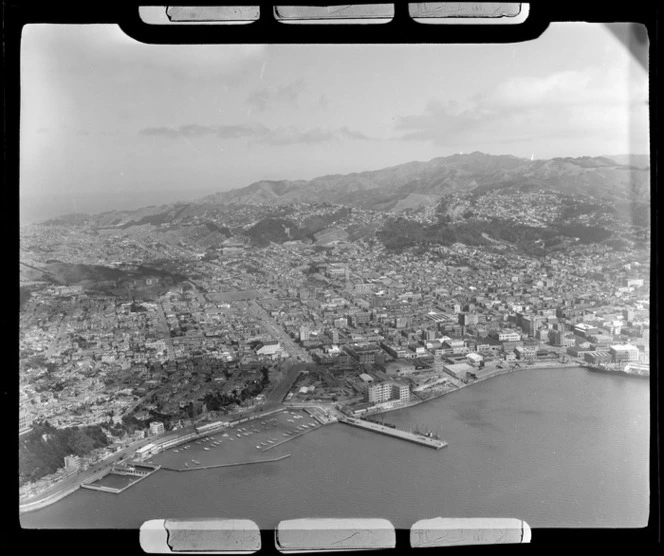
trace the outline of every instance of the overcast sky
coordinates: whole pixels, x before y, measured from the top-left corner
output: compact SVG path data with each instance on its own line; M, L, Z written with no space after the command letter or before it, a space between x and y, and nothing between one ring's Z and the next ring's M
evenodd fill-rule
M128 38L114 25L30 25L23 32L21 78L21 219L27 221L75 211L95 212L195 199L205 194L244 186L261 179L307 179L326 174L368 170L460 152L477 151L537 158L648 152L647 73L604 26L597 24L554 24L536 41L504 45L261 45L234 46L192 45L146 45Z

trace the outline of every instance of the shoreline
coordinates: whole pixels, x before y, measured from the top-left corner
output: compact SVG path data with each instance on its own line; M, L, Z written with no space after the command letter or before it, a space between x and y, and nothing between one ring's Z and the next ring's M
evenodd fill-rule
M515 368L503 369L498 369L490 375L479 378L469 383L460 386L452 390L439 393L432 396L426 399L422 399L400 406L368 413L365 415L378 415L395 411L403 410L411 408L427 402L441 398L446 395L451 394L465 388L484 381L515 372L529 370L547 370L565 368L581 368L581 363L564 363L540 365L526 365Z
M196 425L182 429L181 433L174 435L174 431L170 431L163 436L163 445L153 455L165 450L215 434L221 430L232 429L240 424L284 411L287 408L283 406L263 412L258 412L253 409L248 412L240 412L227 417L235 418L232 420L218 421L222 424L218 428L197 432ZM115 455L108 456L114 459L102 468L89 475L84 470L80 475L80 479L64 488L40 498L33 500L19 501L19 514L38 510L55 503L75 492L85 483L96 480L108 473L109 468L115 464ZM137 441L137 445L131 453L126 453L121 459L135 456L137 449L150 443L150 438ZM100 465L99 461L94 465Z

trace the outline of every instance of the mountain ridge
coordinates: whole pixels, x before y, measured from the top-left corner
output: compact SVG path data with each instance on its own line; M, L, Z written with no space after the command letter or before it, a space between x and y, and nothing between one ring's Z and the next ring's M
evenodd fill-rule
M376 170L320 176L309 180L260 180L244 187L208 195L196 202L228 205L241 204L257 204L277 205L298 202L312 203L328 202L369 209L390 210L411 195L419 196L420 204L432 202L446 194L509 181L530 181L541 184L542 188L569 194L579 193L608 200L643 201L648 199L650 181L649 166L644 166L645 155L623 155L591 157L561 157L531 160L510 155L491 155L477 152L433 158L427 162L413 161ZM626 160L629 165L617 161ZM405 205L412 205L413 199Z

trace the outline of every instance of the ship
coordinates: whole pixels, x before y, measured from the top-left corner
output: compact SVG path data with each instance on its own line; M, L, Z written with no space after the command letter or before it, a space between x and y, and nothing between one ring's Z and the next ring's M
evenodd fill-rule
M628 364L623 367L612 367L605 365L584 364L583 367L592 372L607 374L649 379L650 375L649 366L633 364Z
M422 427L418 426L413 429L413 434L414 434L437 440L440 440L440 436L438 434L431 431L426 427Z

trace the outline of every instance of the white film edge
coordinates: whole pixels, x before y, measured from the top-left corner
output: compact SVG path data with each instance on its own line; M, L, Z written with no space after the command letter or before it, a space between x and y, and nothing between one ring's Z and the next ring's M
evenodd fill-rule
M261 549L260 529L252 520L236 519L214 519L161 519L145 521L140 529L140 546L145 553L153 553L212 554L216 553L231 554L251 554Z

